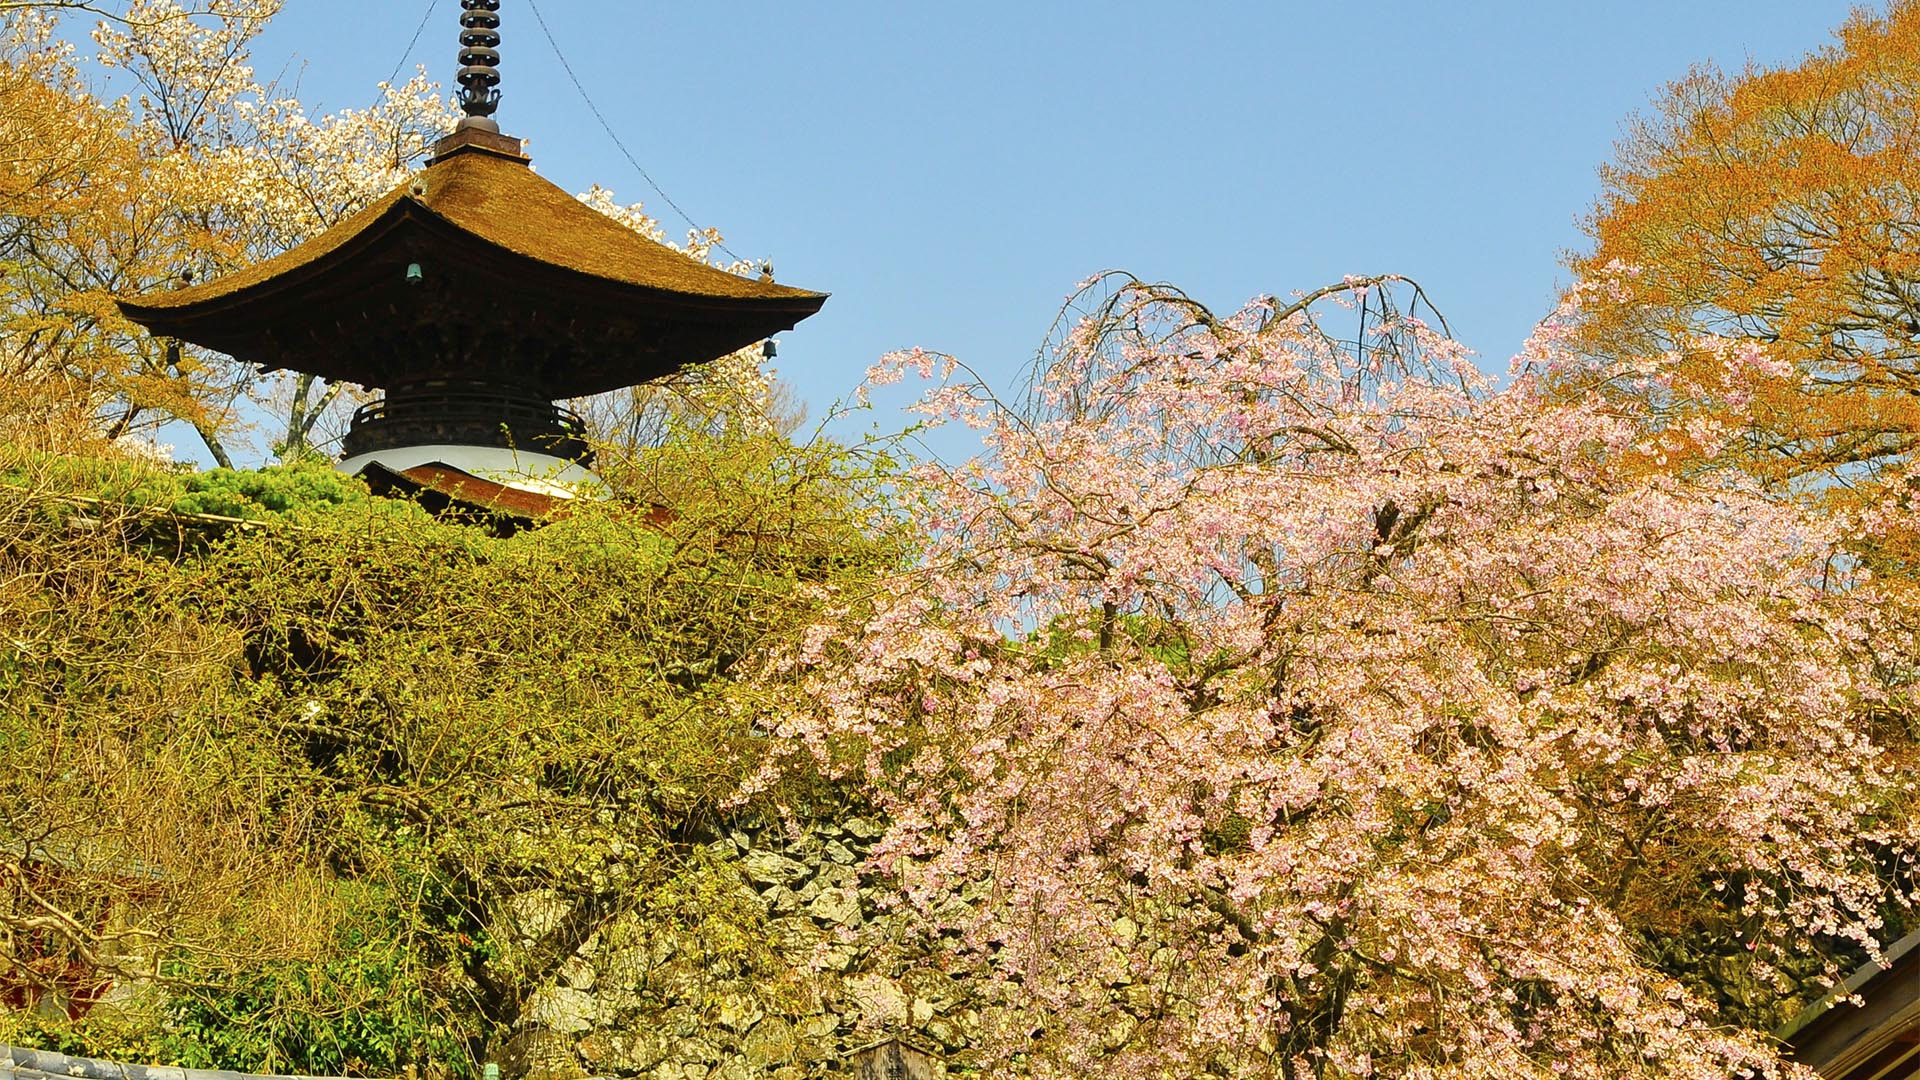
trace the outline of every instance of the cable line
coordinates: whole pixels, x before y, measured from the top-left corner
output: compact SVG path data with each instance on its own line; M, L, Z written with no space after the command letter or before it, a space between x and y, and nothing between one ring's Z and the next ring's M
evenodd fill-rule
M429 0L427 7L403 54L394 67L386 82L391 89L400 72L412 55L433 15L437 9L439 0ZM376 99L375 108L380 102Z
M654 192L696 232L707 232L657 184L627 148L590 96L574 69L561 50L537 3L533 0L527 1L541 29L565 72L591 113L627 161ZM715 245L738 263L747 262L723 242Z

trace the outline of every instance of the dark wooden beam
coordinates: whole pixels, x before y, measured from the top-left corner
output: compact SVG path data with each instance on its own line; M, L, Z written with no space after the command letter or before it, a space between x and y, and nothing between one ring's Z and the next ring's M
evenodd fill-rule
M1868 964L1848 978L1834 993L1814 1004L1775 1034L1788 1044L1793 1058L1817 1071L1826 1080L1905 1080L1920 1075L1920 1056L1906 1053L1920 1043L1920 931L1900 939L1885 950L1885 963ZM1858 995L1863 1004L1855 1006L1843 999Z

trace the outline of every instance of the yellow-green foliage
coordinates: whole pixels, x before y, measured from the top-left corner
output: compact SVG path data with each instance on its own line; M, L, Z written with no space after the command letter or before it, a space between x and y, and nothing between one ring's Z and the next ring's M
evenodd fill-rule
M650 476L667 477L633 499L580 506L573 514L510 539L418 514L298 469L251 477L166 474L125 465L12 456L0 490L0 988L45 999L108 980L158 989L33 1036L75 1050L135 1047L188 1064L292 1072L392 1071L429 1061L461 1073L521 1014L529 993L597 927L655 903L681 919L691 897L723 895L728 886L700 852L759 745L740 676L760 649L810 618L816 581L849 581L903 557L889 521L869 514L858 495L865 480L838 454L688 437L661 451ZM701 902L725 963L752 966L751 905ZM152 511L199 496L198 510L258 520L246 528L207 525L199 542L183 545ZM84 516L48 509L86 503Z
M164 469L137 462L65 456L0 448L0 486L13 489L14 497L59 495L83 501L102 500L130 509L259 520L369 504L370 496L361 480L341 474L323 462L307 461L252 470L216 469L200 472Z

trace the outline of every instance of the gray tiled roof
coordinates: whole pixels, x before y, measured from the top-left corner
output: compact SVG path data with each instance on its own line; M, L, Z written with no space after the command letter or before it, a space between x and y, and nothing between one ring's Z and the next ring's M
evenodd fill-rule
M275 1077L218 1070L203 1070L161 1066L132 1065L16 1047L0 1046L0 1080L296 1080L292 1078ZM337 1078L303 1078L303 1080L337 1080Z

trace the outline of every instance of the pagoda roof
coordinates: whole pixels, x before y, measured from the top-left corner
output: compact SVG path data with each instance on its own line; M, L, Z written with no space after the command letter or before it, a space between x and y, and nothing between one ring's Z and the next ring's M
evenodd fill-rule
M288 252L208 282L161 294L119 299L126 316L157 334L178 338L268 368L287 368L372 386L466 370L470 353L491 345L511 353L535 334L567 339L532 360L524 381L557 399L634 385L752 344L818 311L827 295L725 272L652 240L593 209L531 169L516 139L457 135L443 141L429 167L354 215ZM405 283L408 264L423 263L427 290ZM438 354L442 371L412 371L417 357ZM437 335L442 348L421 348L422 338ZM447 346L447 333L466 338Z
M433 461L399 470L377 461L369 463L356 474L378 495L414 499L432 514L494 520L495 527L508 534L563 517L580 504L580 499L534 491L482 477L445 462ZM633 509L626 515L646 528L665 529L676 517L668 507L657 503Z
M526 525L562 514L572 506L573 499L515 487L474 475L442 462L432 462L398 471L378 462L372 462L359 474L377 494L390 495L397 494L426 500L429 512L440 513L454 507L506 516Z

